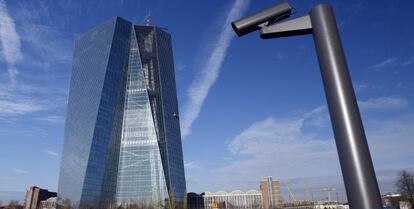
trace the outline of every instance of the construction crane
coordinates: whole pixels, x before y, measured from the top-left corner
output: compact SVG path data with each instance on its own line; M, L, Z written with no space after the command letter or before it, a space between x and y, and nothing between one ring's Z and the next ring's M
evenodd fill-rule
M313 194L308 186L308 184L305 184L304 191L307 198L308 203L309 202L313 202Z
M286 181L284 181L285 186L288 191L290 198L292 202L293 203L297 202L297 201L288 185Z
M297 200L294 195L292 191L288 185L286 181L283 181L284 184L288 192L289 196L291 200L291 203L285 203L283 204L283 208L288 209L312 209L314 208L314 204L313 201L305 201ZM312 198L313 200L313 197Z
M327 196L328 202L331 202L331 193L332 191L336 191L336 189L331 187L326 187L322 189L327 193Z
M336 189L331 187L325 187L325 188L314 190L312 191L315 192L326 192L326 199L329 203L330 202L332 201L331 197L331 193L334 191L336 191Z

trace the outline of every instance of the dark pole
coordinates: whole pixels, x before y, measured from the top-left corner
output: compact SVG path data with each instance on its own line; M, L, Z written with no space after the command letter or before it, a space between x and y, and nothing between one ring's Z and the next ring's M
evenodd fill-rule
M327 5L318 5L311 10L310 15L313 36L320 66L323 81L337 148L348 199L351 209L378 209L382 208L381 198L372 161L354 91L344 54L335 19L331 6Z
M232 27L239 36L244 35L260 28L261 33L261 37L265 39L308 34L313 34L316 49L320 66L327 101L344 181L349 203L352 209L379 209L383 207L374 169L356 99L344 54L335 19L331 6L324 4L318 5L312 9L309 15L286 21L280 20L286 18L291 14L292 8L289 4L284 3L241 19L232 23Z

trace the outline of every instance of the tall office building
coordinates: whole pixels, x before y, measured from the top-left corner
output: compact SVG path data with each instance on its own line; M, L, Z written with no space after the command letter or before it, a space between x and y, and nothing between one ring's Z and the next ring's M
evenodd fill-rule
M263 208L266 209L277 209L282 208L282 198L280 190L280 182L277 180L273 180L272 177L268 177L260 182L260 189L262 193L263 201Z
M94 28L76 40L71 78L61 167L59 181L58 200L62 204L70 204L77 208L105 208L109 205L136 204L156 208L166 208L173 200L176 204L183 202L186 190L178 112L175 80L171 41L171 36L163 29L151 26L138 26L121 18L116 17Z

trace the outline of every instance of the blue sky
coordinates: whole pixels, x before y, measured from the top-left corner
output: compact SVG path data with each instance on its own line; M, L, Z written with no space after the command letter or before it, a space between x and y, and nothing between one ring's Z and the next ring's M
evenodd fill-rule
M257 32L238 39L230 29L229 21L271 5L278 1L256 1L250 0L222 1L218 0L210 1L124 0L114 1L96 0L72 1L36 0L6 1L0 0L0 166L0 200L22 198L22 192L32 184L56 191L57 187L69 80L74 39L91 28L114 16L120 16L141 25L150 13L154 25L167 28L172 35L187 182L188 191L205 191L257 189L261 178L272 176L287 183L299 198L304 198L303 189L306 185L314 190L329 186L337 188L339 199L345 198L339 164L326 106L320 73L311 36L292 37L281 39L261 40ZM360 107L382 194L394 191L394 183L397 172L403 169L414 171L414 93L414 29L412 25L414 2L410 1L351 1L328 1L334 8L347 59ZM323 1L305 1L293 0L289 1L297 10L296 16L304 15L315 5ZM315 197L323 198L324 194L315 191Z

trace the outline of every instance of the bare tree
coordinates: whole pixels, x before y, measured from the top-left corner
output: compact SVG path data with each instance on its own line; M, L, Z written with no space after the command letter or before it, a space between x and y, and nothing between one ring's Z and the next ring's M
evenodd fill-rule
M114 196L110 201L106 202L106 209L116 209L116 203L115 205L116 202Z
M71 200L69 199L65 199L63 202L63 209L70 209L71 207Z
M400 173L397 180L396 185L398 189L398 193L399 192L403 195L409 200L411 204L411 208L414 209L414 174L410 173L407 171L404 170L400 172Z
M23 206L18 204L20 203L16 200L11 200L13 201L10 201L9 205L5 207L8 209L19 209L23 208Z
M184 193L184 200L183 205L183 209L188 209L188 198L187 193Z

